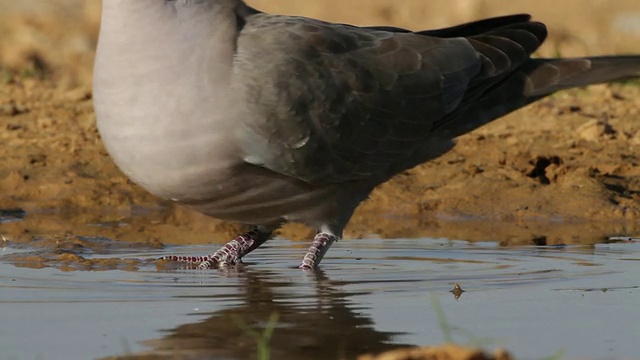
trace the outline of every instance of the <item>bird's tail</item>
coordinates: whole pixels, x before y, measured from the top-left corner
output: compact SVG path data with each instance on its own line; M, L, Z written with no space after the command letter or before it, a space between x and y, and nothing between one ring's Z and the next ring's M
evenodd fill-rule
M515 71L490 88L486 89L480 97L451 119L439 130L442 135L449 137L456 137L471 131L483 125L555 92L565 89L640 77L640 55L612 56L562 59L530 59Z
M532 59L522 70L528 79L523 94L528 97L545 96L560 90L632 78L640 76L640 56L633 55L631 56L612 56L566 59Z

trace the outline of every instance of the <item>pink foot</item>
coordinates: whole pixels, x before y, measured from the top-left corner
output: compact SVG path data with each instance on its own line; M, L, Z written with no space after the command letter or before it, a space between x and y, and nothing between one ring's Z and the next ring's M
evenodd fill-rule
M338 238L334 235L322 232L318 232L315 236L312 244L308 250L299 268L303 270L310 270L316 267L321 261L325 254L329 248Z
M272 232L260 229L255 229L244 234L240 235L226 244L211 255L205 256L175 256L171 255L161 257L157 260L167 260L180 262L192 265L197 265L198 269L211 269L236 265L241 261L241 258L261 245L271 237Z

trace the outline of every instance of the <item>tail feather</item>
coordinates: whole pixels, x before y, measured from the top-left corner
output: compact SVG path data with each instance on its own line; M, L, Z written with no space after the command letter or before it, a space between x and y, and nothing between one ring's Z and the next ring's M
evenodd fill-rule
M527 97L535 97L547 95L560 90L632 78L640 76L640 56L610 56L606 57L598 57L567 59L532 59L527 67L522 70L527 74L528 80L523 95Z
M619 56L564 59L530 59L508 76L485 90L465 107L446 117L434 131L445 137L456 137L469 132L507 114L558 91L572 88L633 78L640 77L640 55L636 56Z

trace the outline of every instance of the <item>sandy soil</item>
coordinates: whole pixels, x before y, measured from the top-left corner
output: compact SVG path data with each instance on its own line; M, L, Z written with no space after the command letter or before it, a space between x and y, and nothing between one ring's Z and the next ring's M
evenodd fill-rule
M429 347L401 349L389 351L376 356L370 355L361 356L358 360L443 360L448 359L471 360L509 360L513 359L508 352L498 348L493 354L489 355L484 353L478 349L461 347L454 345L444 345L439 347Z
M355 215L346 233L346 238L373 235L385 237L431 236L478 240L496 239L505 244L532 243L594 243L611 234L636 234L640 212L640 169L637 149L640 143L640 88L634 82L578 89L557 94L460 138L457 147L445 156L407 172L379 187ZM92 106L91 69L99 22L99 2L91 0L23 1L0 0L0 161L0 209L21 208L29 214L24 221L1 223L3 235L17 241L30 241L41 229L74 235L78 226L95 222L106 224L125 222L130 226L100 226L82 230L85 235L103 235L124 240L153 244L222 242L237 231L236 227L157 200L124 178L108 157L97 134ZM567 0L561 3L546 0L524 5L509 0L407 1L277 1L255 0L250 3L267 11L292 13L357 24L390 24L417 29L436 27L486 16L527 11L550 26L550 39L539 53L550 56L559 53L564 56L640 52L640 3L633 0L595 1L587 8L581 0ZM282 229L282 235L297 239L310 236L312 230L293 224Z

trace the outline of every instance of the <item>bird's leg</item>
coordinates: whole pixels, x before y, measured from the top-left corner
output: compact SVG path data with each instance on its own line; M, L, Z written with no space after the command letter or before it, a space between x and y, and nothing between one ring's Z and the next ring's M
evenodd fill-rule
M168 260L181 262L195 265L196 263L199 269L206 269L217 268L236 264L240 262L241 258L261 245L271 237L273 230L262 227L257 227L252 230L239 236L227 243L211 255L205 256L163 256L158 260Z
M310 270L318 266L327 251L333 243L340 238L328 231L321 230L317 232L311 245L303 259L301 265L298 267L303 270Z

